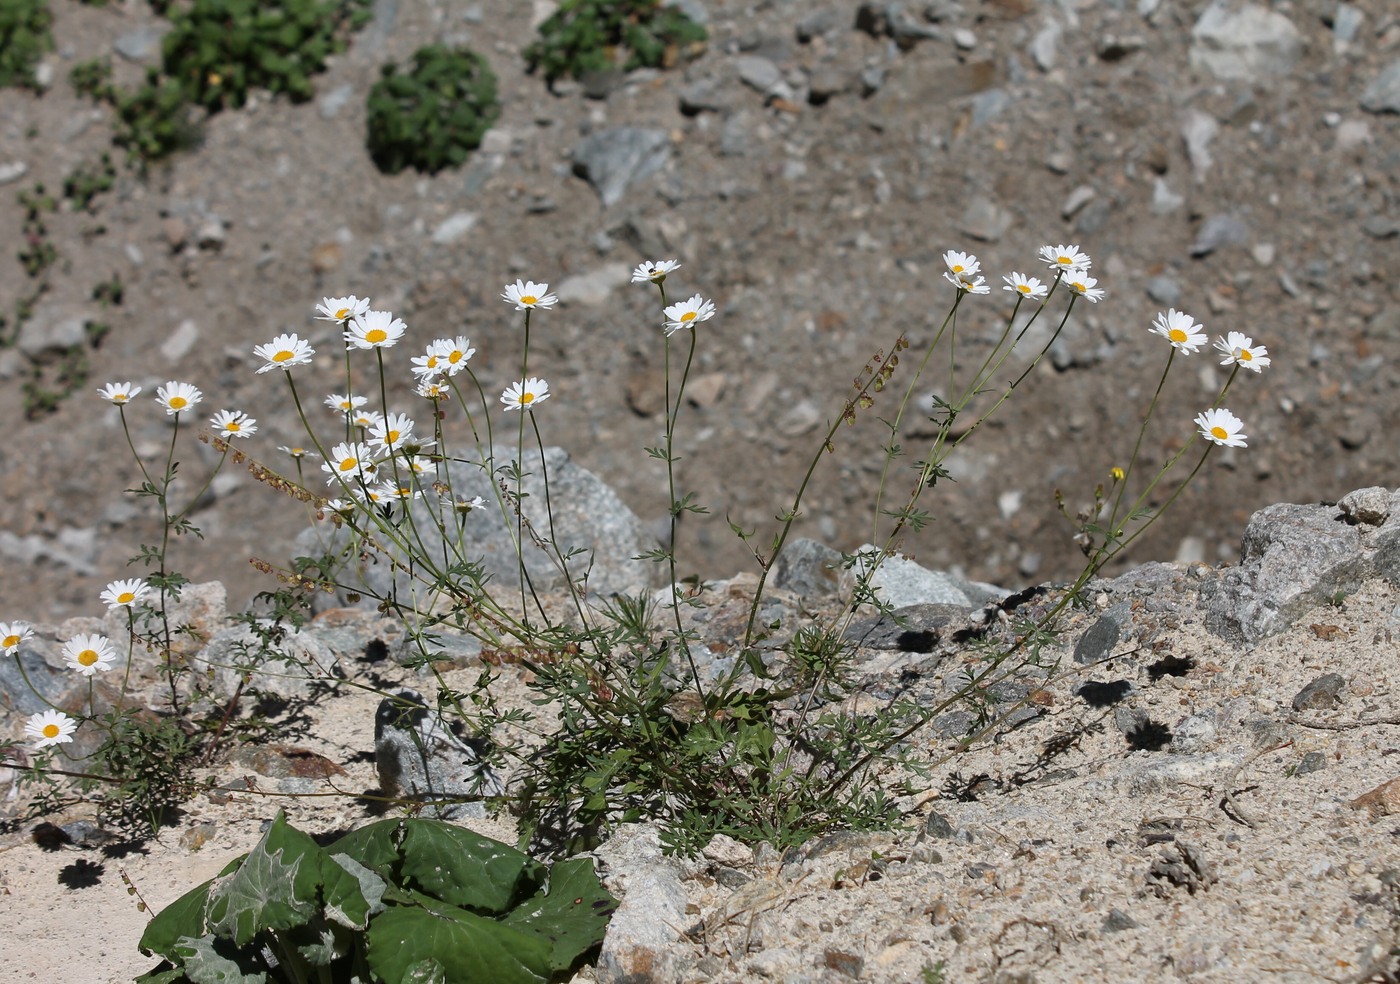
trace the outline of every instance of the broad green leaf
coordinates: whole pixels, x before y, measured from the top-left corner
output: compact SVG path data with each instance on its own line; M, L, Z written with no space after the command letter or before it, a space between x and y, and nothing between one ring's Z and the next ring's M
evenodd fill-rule
M402 827L411 821L392 819L376 822L357 829L337 840L325 849L328 854L343 854L374 870L387 879L392 880L393 870L400 858L399 845L402 839Z
M204 935L206 927L204 913L211 881L207 881L168 905L148 923L138 944L142 953L149 955L154 953L173 960L173 948L182 937L197 938Z
M402 885L415 888L452 905L490 914L502 913L509 908L514 900L533 891L544 879L545 868L527 855L497 841L443 821L420 819L409 822L402 846Z
M524 901L501 920L502 924L532 935L550 946L550 971L568 970L585 953L602 942L607 925L619 902L602 887L590 860L585 858L559 862L551 868L547 886L535 896Z
M280 812L260 842L234 873L214 880L210 887L206 916L208 928L216 935L233 941L240 946L247 944L261 931L287 929L304 924L319 911L318 896L321 881L322 851L309 836L288 826L284 813Z
M325 915L329 919L349 929L364 930L370 916L385 909L382 901L387 885L378 874L347 855L338 853L330 856L330 863L325 865L324 876Z
M388 984L399 984L404 981L439 980L453 984L546 984L550 970L550 948L545 942L485 917L441 904L419 907L396 907L372 919L368 932L367 951L370 968ZM409 975L423 973L432 961L442 968L443 977Z
M176 958L182 963L187 977L194 984L267 984L267 975L259 970L245 970L239 963L217 951L217 941L212 935L198 938L184 938L175 946Z
M182 984L186 984L189 980L179 967L166 970L154 970L134 979L134 984Z

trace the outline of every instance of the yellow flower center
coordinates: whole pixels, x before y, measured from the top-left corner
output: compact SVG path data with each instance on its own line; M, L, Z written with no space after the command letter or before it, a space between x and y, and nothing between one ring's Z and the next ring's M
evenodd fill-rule
M1056 258L1058 263L1063 266L1070 266L1073 262L1073 258L1066 255L1060 255Z
M1245 362L1252 361L1253 357L1251 352L1246 349L1240 349L1238 353L1238 360Z
M436 368L438 363L437 356L430 356L428 359L426 364L428 368Z
M1188 336L1185 332L1179 329L1174 328L1169 330L1168 336L1171 341L1177 343L1182 343L1186 341Z
M535 394L527 391L521 394L520 401L521 405L532 403L535 398Z
M951 271L956 275L963 273L966 268L962 264L959 264L952 266Z
M353 457L347 457L339 462L339 470L342 472L347 472L352 470L357 467L358 463L357 459Z
M447 361L451 364L457 363L462 357L462 352L459 350L455 350L447 357Z
M381 329L372 329L365 334L365 340L372 344L379 344L387 339L387 332Z
M113 395L111 399L115 403L122 403L127 402L129 398L126 393L118 393Z
M1212 427L1210 432L1215 438L1223 441L1229 439L1229 432L1223 427L1217 425Z
M187 401L184 397L177 396L170 398L169 403L170 408L175 410L182 409L187 406Z
M682 314L679 320L682 322L688 322L694 320L697 316L697 312L689 311Z
M236 421L231 421L226 424L225 429L231 433L241 431L241 425Z
M1111 470L1111 476L1115 482L1119 482L1123 481L1125 477L1125 471L1120 467L1115 466Z
M117 603L120 605L127 605L133 603L136 597L135 592L127 591L117 595Z
M91 666L99 661L99 656L97 652L91 649L86 649L77 654L76 658L78 663L83 666Z
M343 320L349 316L351 312L349 308L342 307L335 312L335 317L339 320Z
M1017 284L1016 289L1024 294L1030 295L1031 291L1029 284Z
M298 447L294 447L289 449L289 454L294 457L300 457L305 455L305 449Z
M272 361L275 363L280 363L285 362L293 358L294 354L293 350L285 350L278 351L273 357Z
M391 445L397 442L400 436L400 431L396 430L388 430L385 435L385 443Z
M521 304L526 305L533 305L537 303L538 299L535 295L523 295L520 299Z
M18 634L11 634L0 640L0 648L7 649L17 647L20 643L20 638Z
M52 739L58 737L61 732L60 726L52 723L44 725L42 732L43 738Z

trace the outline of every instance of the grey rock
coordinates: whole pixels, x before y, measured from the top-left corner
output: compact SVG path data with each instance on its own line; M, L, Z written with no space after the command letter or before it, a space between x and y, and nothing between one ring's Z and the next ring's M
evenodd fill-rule
M1170 307L1175 307L1180 303L1182 296L1182 288L1180 284L1175 278L1164 275L1158 275L1149 279L1145 287L1147 295L1156 303Z
M798 538L785 546L774 565L770 580L774 587L792 591L806 598L834 596L838 593L842 569L842 553L810 538Z
M1360 97L1360 104L1363 109L1372 113L1400 113L1400 58L1388 64L1367 86Z
M1014 217L1010 211L1000 206L985 196L978 195L973 197L964 210L959 223L960 230L974 239L986 242L996 242L1009 229Z
M1248 244L1250 237L1250 229L1244 221L1232 213L1216 213L1206 218L1198 230L1189 252L1194 257L1204 257L1223 247Z
M19 646L16 654L0 657L0 707L26 715L44 711L50 706L39 694L45 695L52 701L73 683L74 673L65 667L61 653L62 645L50 632L30 626L35 630L32 636ZM117 646L118 652L122 654L122 647Z
M1355 40L1356 36L1365 17L1364 12L1358 7L1348 2L1342 2L1337 4L1335 13L1333 17L1332 29L1334 41L1345 45Z
M987 123L999 115L1012 104L1013 98L1009 92L1002 88L993 88L975 94L971 100L971 127L975 129Z
M967 621L967 608L958 604L922 603L898 609L891 614L857 620L851 624L844 634L844 639L866 649L891 650L903 652L930 653L950 634L950 627L965 625Z
M751 88L763 95L775 94L777 89L785 84L781 70L771 60L757 55L745 54L735 58L734 63L735 69L741 80Z
M622 825L616 834L594 852L602 867L602 880L608 889L621 900L608 925L595 971L599 984L627 984L680 980L690 959L679 944L683 930L695 921L687 912L689 901L681 879L687 873L680 863L663 855L659 834L655 825Z
M1382 526L1388 520L1395 502L1391 491L1383 487L1370 487L1346 493L1338 502L1338 507L1351 523L1371 526Z
M974 49L977 44L977 36L972 30L965 28L956 28L952 33L952 40L957 48L965 51Z
M840 11L834 8L826 8L807 15L799 20L795 26L795 37L802 44L810 43L816 37L835 30L841 25L842 16Z
M28 163L21 161L11 161L0 165L0 185L9 184L22 178L28 171Z
M808 89L809 102L815 105L820 105L850 90L852 86L852 78L844 71L828 64L815 69L809 78Z
M1330 710L1336 706L1346 682L1339 673L1327 673L1315 679L1305 686L1292 700L1292 706L1295 711L1310 710Z
M946 572L931 571L902 556L892 555L886 557L869 580L869 586L881 601L897 610L914 605L933 603L973 608L1005 596L1005 592L991 586L978 584ZM853 589L862 564L858 562L855 568L842 574L842 590L847 593ZM858 552L863 558L872 558L877 548L866 544Z
M1255 512L1245 530L1239 567L1222 572L1219 578L1201 586L1201 600L1206 610L1205 624L1211 631L1227 639L1253 642L1284 630L1309 609L1327 602L1339 592L1354 592L1367 578L1378 575L1394 581L1400 577L1400 516L1395 509L1400 493L1392 493L1390 514L1383 526L1351 525L1340 508L1323 505L1276 504Z
M1075 661L1083 666L1104 661L1110 657L1120 638L1125 623L1130 617L1130 608L1128 602L1120 602L1106 612L1084 633L1076 644L1074 654Z
M85 346L87 341L86 324L90 321L98 320L96 312L84 307L65 304L45 304L41 303L20 329L17 345L20 351L32 359L38 360L76 348Z
M902 3L885 0L873 2L866 1L858 7L855 23L856 29L863 31L874 37L890 37L902 50L908 50L921 41L942 39L943 31L935 25L921 22L906 12Z
M1070 219L1095 198L1096 191L1091 185L1079 185L1066 198L1061 206L1061 218Z
M356 51L375 56L381 53L394 29L399 7L399 0L374 0L372 10L372 19L359 33L355 42Z
M708 10L700 0L665 0L664 7L676 10L693 22L700 25L706 25L709 21Z
M862 95L867 98L880 90L884 84L886 77L886 70L884 66L877 65L865 68L860 74L860 80Z
M1218 132L1219 126L1214 116L1201 110L1192 108L1183 115L1180 125L1180 133L1197 180L1201 180L1209 170L1213 162L1208 148Z
M609 487L559 448L548 448L545 453L555 534L560 552L567 557L572 549L583 551L569 560L570 575L577 581L587 574L589 591L604 595L615 593L635 594L651 587L658 574L655 565L631 559L655 547L655 538ZM482 565L494 591L519 592L519 559L513 546L514 518L508 529L492 490L493 479L473 452L452 461L447 475L456 496L486 498L486 504L467 513L460 522L449 516L446 523L450 540L446 548L435 502L419 499L412 506L418 553L440 558L445 552ZM362 583L373 597L388 597L393 590L405 597L410 586L406 575L382 556L372 555L355 571L343 572L342 583ZM544 479L539 452L527 450L523 458L525 509L528 526L544 539L550 535L550 519L545 508ZM554 553L531 544L528 531L523 556L532 584L543 590L564 585ZM494 453L498 472L514 459L515 449L498 446ZM345 544L348 534L342 529L330 535L333 547ZM325 539L325 529L310 530L297 539L298 551L309 534ZM399 548L392 548L396 557L403 554ZM312 543L311 550L326 548Z
M1362 221L1362 231L1373 238L1380 239L1389 239L1400 235L1400 219L1377 214L1372 214Z
M1173 729L1170 750L1177 754L1196 754L1204 751L1218 738L1219 730L1215 713L1210 710L1186 717Z
M1285 75L1292 71L1301 55L1303 47L1302 35L1287 17L1258 3L1236 8L1223 0L1216 0L1204 12L1193 27L1190 60L1193 67L1204 69L1220 79L1256 81L1270 76Z
M1109 33L1100 37L1095 46L1095 54L1104 62L1115 62L1120 61L1141 50L1146 46L1146 39L1140 35L1121 35Z
M229 699L243 686L250 686L264 693L284 698L304 698L312 695L314 686L328 674L334 674L338 661L335 654L313 634L284 628L281 632L273 632L271 623L264 623L262 635L245 625L227 626L218 630L192 661L212 681L214 692Z
M632 269L628 264L619 262L606 264L589 271L568 277L558 284L558 294L562 303L594 306L606 303L617 288L630 283Z
M1095 234L1102 230L1107 223L1112 213L1112 201L1107 198L1099 198L1089 203L1080 213L1075 221L1074 226L1077 237L1086 238Z
M1327 769L1327 758L1325 754L1314 750L1304 755L1295 768L1293 773L1295 777Z
M1055 67L1058 61L1058 46L1062 31L1058 22L1052 20L1043 27L1035 36L1030 45L1030 56L1035 63L1043 72L1049 72Z
M1174 843L1163 847L1161 855L1149 869L1149 878L1157 880L1152 889L1161 897L1166 897L1170 891L1168 885L1185 888L1193 895L1208 888L1219 880L1218 873L1201 848L1179 838Z
M375 718L375 757L381 790L387 796L426 803L425 814L445 820L485 817L483 798L502 796L505 787L494 771L482 761L482 753L453 731L437 712L429 708L419 692L402 687L380 702Z
M947 840L953 839L955 835L954 827L944 815L936 811L931 811L925 823L923 833L932 838Z
M612 127L595 132L574 150L572 155L574 171L590 183L598 193L606 209L622 199L632 187L658 171L668 162L671 150L669 133L664 129L635 127Z
M704 111L722 111L731 104L718 78L701 78L682 87L678 94L679 105L682 113L692 116Z
M321 118L328 121L336 118L349 103L354 93L354 86L347 82L333 88L318 100L318 112Z
M113 50L122 57L133 62L147 62L158 56L161 51L161 43L164 37L173 27L169 22L162 20L138 28L120 35L113 43Z
M477 221L476 213L461 211L453 214L441 222L433 232L431 238L432 243L436 245L451 245L462 239L475 225Z
M1139 928L1141 924L1127 914L1116 908L1112 908L1102 922L1101 929L1104 933L1114 933Z
M178 363L191 351L198 340L200 333L198 325L193 319L188 318L181 321L162 342L160 348L161 355L167 362Z
M1157 215L1166 215L1177 211L1185 205L1185 197L1173 191L1164 178L1157 177L1154 181L1152 202L1150 206L1153 213Z

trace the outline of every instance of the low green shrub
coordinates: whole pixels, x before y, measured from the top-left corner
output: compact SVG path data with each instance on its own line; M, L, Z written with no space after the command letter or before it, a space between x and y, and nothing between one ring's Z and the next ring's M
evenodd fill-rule
M603 889L588 859L559 862L550 869L504 844L444 822L427 819L384 820L359 829L323 848L279 814L254 850L166 908L150 922L139 944L144 953L164 956L166 963L138 979L138 984L213 981L239 982L374 981L389 983L448 980L468 984L527 984L568 978L584 956L599 945L617 902Z
M644 67L666 67L694 54L707 37L707 30L676 9L663 5L662 0L564 0L554 14L539 25L539 39L526 48L524 54L531 70L542 69L549 83L563 76L577 76L617 68L627 72Z
M373 86L367 101L367 147L380 172L394 174L409 166L430 173L462 164L500 114L495 77L484 58L467 48L432 45L421 48L414 54L412 69L405 73L396 64L385 65L382 79Z
M187 8L176 8L171 14L172 30L164 37L164 72L180 83L190 100L212 111L243 105L250 89L259 87L287 95L295 102L308 101L314 93L310 77L324 69L327 56L344 49L348 32L363 25L370 18L366 0L196 0Z
M38 90L38 85L34 70L44 52L53 49L54 43L49 30L52 18L44 0L0 0L0 87L13 86Z

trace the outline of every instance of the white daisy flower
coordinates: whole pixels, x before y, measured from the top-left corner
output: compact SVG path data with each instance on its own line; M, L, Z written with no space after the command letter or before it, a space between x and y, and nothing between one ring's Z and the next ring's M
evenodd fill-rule
M558 302L557 296L548 293L549 284L518 280L514 284L506 285L501 296L503 300L514 304L517 311L522 311L531 308L549 308Z
M210 425L219 431L219 436L226 439L237 437L242 438L250 438L257 430L256 420L241 411L220 410L214 417L210 418Z
M485 500L480 496L476 496L468 499L464 496L454 497L453 506L456 511L464 515L475 509L482 508L485 504Z
M32 630L27 624L18 622L8 623L0 621L0 649L7 655L14 655L22 643L32 637Z
M279 446L278 450L283 452L295 459L299 459L307 456L310 452L305 448L297 446Z
M435 474L435 468L433 460L427 456L416 454L411 454L403 457L402 464L411 474L420 475Z
M1220 365L1240 365L1259 374L1272 363L1265 346L1255 346L1251 337L1242 333L1230 331L1225 338L1217 339L1213 345L1225 356Z
M1088 270L1093 263L1089 255L1080 251L1078 245L1061 245L1051 246L1047 245L1040 248L1040 256L1051 269L1060 270L1067 272L1074 271L1084 272Z
M427 349L424 355L411 358L412 373L420 381L433 378L443 372L444 366L440 357L436 352L435 343Z
M79 634L64 644L61 654L65 660L65 665L83 675L91 677L99 671L106 672L112 668L117 654L106 637L94 634Z
M428 400L439 401L449 399L451 395L451 389L439 380L433 379L423 379L415 389L416 394Z
M343 334L348 349L367 349L392 347L403 335L407 325L400 319L395 318L390 311L368 311L356 316Z
M681 266L680 262L676 260L664 260L660 261L644 261L633 271L631 283L663 283L669 274Z
M307 340L300 339L296 333L276 335L272 341L254 348L254 355L266 363L255 371L260 374L276 369L288 370L297 365L309 364L314 351Z
M1244 423L1228 410L1223 408L1215 408L1204 411L1195 418L1202 436L1216 444L1229 447L1247 447L1246 441L1247 435L1240 433Z
M374 501L381 502L404 501L418 498L421 494L409 485L387 481L374 487L373 491L379 497Z
M470 339L465 336L458 336L454 339L440 339L434 342L433 349L443 365L443 372L449 376L455 375L464 368L476 351L470 344Z
M377 411L360 409L350 414L347 419L353 426L366 429L374 427L383 421L383 414Z
M41 749L48 746L73 741L72 736L77 726L77 721L60 711L49 709L31 716L25 724L24 731L26 737L36 739L36 748Z
M986 294L990 292L990 286L984 283L984 277L966 274L956 275L950 272L945 272L944 277L961 291L976 294Z
M960 279L973 277L980 272L980 262L975 255L953 250L947 250L943 255L944 261L948 268L948 272L952 277Z
M324 510L339 514L343 516L349 516L354 512L355 506L354 502L348 499L340 498L335 498L327 501Z
M170 381L158 388L156 400L160 405L164 407L168 415L178 415L183 412L191 409L202 400L203 394L190 383Z
M97 391L102 399L117 405L122 405L128 403L143 390L141 386L134 386L131 382L113 383L105 385Z
M667 320L664 331L667 336L682 328L692 327L697 323L708 320L715 315L715 307L712 301L704 298L697 293L685 301L668 306L663 310Z
M532 410L535 405L550 397L548 383L542 379L531 377L521 382L516 382L507 387L501 398L506 411L521 409Z
M1017 293L1022 296L1037 299L1045 297L1049 288L1036 278L1026 276L1018 272L1014 272L1009 276L1004 276L1003 279L1006 285L1003 290Z
M119 607L133 608L150 590L149 585L142 579L121 579L109 583L100 596L100 600L108 606L109 610Z
M369 428L368 436L369 442L387 452L395 451L411 439L415 422L405 414L391 412L385 418Z
M1064 285L1075 293L1086 298L1095 304L1106 295L1106 291L1095 286L1097 282L1095 278L1089 276L1081 269L1067 270L1061 280Z
M1166 338L1174 348L1193 355L1208 339L1201 325L1196 324L1188 314L1171 309L1166 314L1159 312L1150 330Z
M332 476L326 484L335 484L338 480L351 481L365 472L373 457L372 451L366 444L357 442L344 442L333 447L329 460L321 465L322 470Z
M359 298L352 295L347 297L324 298L321 304L317 305L318 320L325 320L335 322L342 325L346 322L367 312L371 303L369 298Z
M368 403L368 398L347 394L330 394L325 398L324 403L328 408L348 415Z

